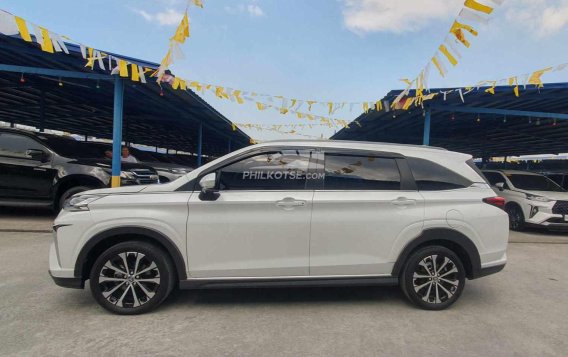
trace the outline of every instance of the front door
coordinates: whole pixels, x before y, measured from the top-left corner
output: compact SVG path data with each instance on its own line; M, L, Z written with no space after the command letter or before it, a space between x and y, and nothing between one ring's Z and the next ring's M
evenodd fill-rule
M31 199L33 200L49 198L55 175L57 171L51 168L50 161L44 162L40 159L29 155L29 150L41 150L48 153L48 149L36 141L29 137L14 133L0 132L0 197L4 198Z
M222 277L305 276L309 275L309 240L313 190L309 190L307 175L313 151L282 150L262 153L241 159L217 170L217 188L220 197L213 201L202 200L198 192L193 193L189 202L189 215L187 227L188 243L188 264L190 276L195 278Z
M314 192L310 250L310 276L335 275L390 275L395 261L389 258L394 242L402 236L418 236L422 230L424 214L424 200L418 191L405 188L397 162L405 163L399 159L374 156L370 154L343 154L326 153L324 187Z

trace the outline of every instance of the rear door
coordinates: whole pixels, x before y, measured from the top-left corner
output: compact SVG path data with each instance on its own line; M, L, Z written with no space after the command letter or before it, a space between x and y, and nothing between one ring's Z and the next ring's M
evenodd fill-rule
M326 151L324 159L323 187L314 193L310 246L310 276L333 275L387 275L391 273L394 263L388 258L394 243L401 235L419 235L422 229L424 213L424 200L414 186L407 166L401 157L375 154L371 152L342 152Z
M28 154L28 150L41 150L49 154L49 150L38 142L27 136L15 133L5 132L0 132L0 197L9 198L44 199L49 198L54 178L57 172L51 168L50 160L46 162L33 158Z

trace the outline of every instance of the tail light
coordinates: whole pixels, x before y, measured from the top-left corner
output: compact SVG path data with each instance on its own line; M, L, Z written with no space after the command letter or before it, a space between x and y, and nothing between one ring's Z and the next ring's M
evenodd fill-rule
M505 200L503 197L495 196L496 197L491 197L485 198L482 200L483 202L497 207L503 209L504 209L505 205Z

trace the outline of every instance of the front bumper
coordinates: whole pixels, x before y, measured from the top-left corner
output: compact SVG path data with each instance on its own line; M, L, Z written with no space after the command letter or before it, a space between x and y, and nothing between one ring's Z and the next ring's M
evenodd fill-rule
M568 230L568 215L557 213L555 213L554 207L557 201L543 202L544 203L526 200L525 212L525 223L531 226L537 226L552 229Z

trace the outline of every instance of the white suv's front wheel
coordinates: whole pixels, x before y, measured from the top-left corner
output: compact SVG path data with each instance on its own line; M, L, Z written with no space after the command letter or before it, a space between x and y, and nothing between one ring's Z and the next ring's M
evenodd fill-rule
M130 315L144 313L154 309L164 301L171 291L174 285L174 277L172 265L167 254L157 247L146 242L130 241L117 244L104 251L96 260L91 270L90 279L90 287L95 300L104 308L114 313Z
M449 249L441 246L429 246L418 250L410 256L401 275L401 287L406 296L415 304L423 309L432 310L441 310L450 306L458 299L462 292L465 284L465 271L462 263L457 255Z

